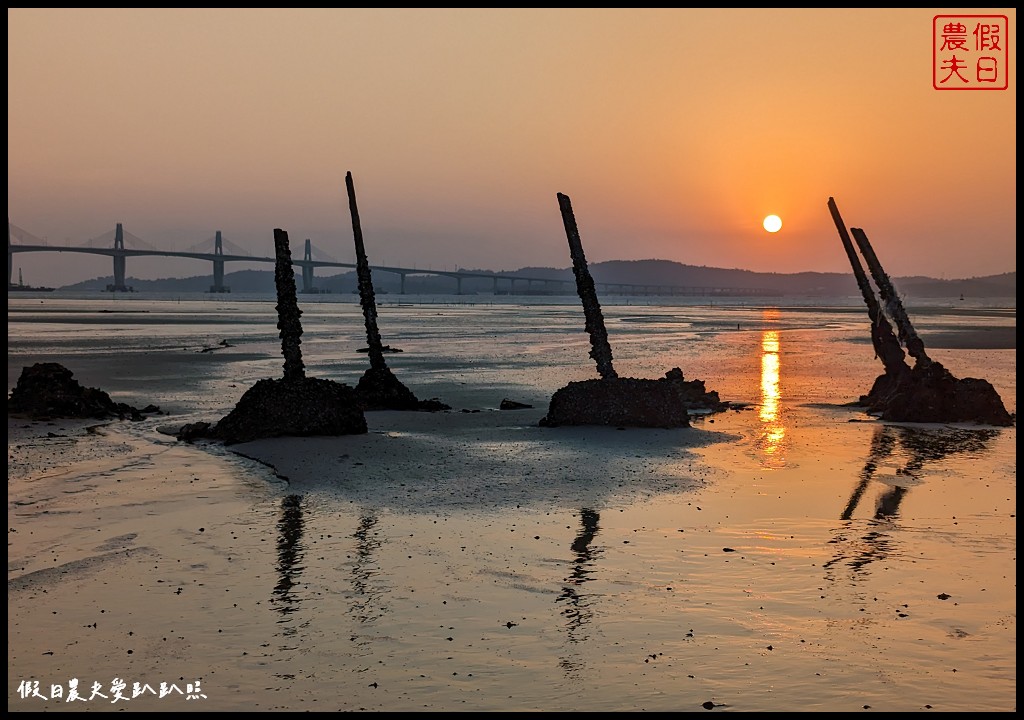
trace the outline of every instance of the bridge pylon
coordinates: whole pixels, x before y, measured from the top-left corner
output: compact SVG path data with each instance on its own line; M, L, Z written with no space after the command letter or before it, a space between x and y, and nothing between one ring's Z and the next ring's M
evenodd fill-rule
M123 253L124 249L124 233L122 223L117 223L114 241L114 253L112 257L113 265L113 283L107 285L107 291L112 292L128 292L134 290L126 286L125 281L126 257Z
M224 260L215 258L213 261L213 284L210 288L209 293L223 293L230 292L230 288L224 285ZM219 229L215 234L214 253L215 256L223 256L223 244L222 233Z
M302 293L317 293L318 291L314 284L314 267L312 263L312 252L311 239L306 238L305 243L304 255L303 260L305 261L302 265Z

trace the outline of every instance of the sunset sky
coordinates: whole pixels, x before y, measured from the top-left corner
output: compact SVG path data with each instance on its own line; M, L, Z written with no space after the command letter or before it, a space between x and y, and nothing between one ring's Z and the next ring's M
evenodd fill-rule
M848 226L864 228L889 274L963 278L1016 270L1016 10L542 9L8 9L8 212L10 223L51 244L80 245L123 224L126 231L161 249L183 250L222 232L225 239L258 255L273 255L273 228L288 230L294 249L306 237L339 261L355 259L344 174L353 173L370 264L502 270L571 264L556 195L570 196L588 261L659 258L697 265L775 272L850 271L826 204L834 196ZM933 16L958 14L1006 15L1009 19L1007 90L943 91L933 88ZM64 284L111 274L110 258L38 253L14 255L31 284ZM141 278L210 274L209 263L128 259L128 275ZM782 217L782 231L769 235L761 225L768 213Z

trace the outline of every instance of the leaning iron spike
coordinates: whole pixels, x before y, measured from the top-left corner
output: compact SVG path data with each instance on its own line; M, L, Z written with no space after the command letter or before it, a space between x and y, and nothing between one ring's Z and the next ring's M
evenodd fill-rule
M905 360L905 353L890 323L884 314L851 240L850 236L833 198L829 197L828 206L853 270L856 280L868 309L868 314L872 325L871 338L876 355L882 362L887 375L898 377L910 370Z
M859 228L852 228L851 231L866 262L879 291L886 312L896 324L900 339L906 347L908 354L915 358L917 364L925 368L933 363L925 351L923 342L917 334L889 277L882 267L864 231Z
M351 172L346 172L346 181L357 260L358 291L365 322L370 366L357 383L355 392L363 409L424 410L430 411L449 410L449 406L435 399L421 401L391 371L384 358L384 350L377 324L377 311L371 273L365 250L352 176Z
M346 173L346 183L355 244L357 267L358 289L365 323L371 368L380 371L386 369L381 338L377 324L377 311L371 273L365 250L351 171Z
M604 380L618 377L612 363L612 353L603 316L593 280L590 274L572 207L570 197L558 192L557 196L569 245L578 292L582 302L585 316L585 327L590 337L591 347L590 356L595 360L599 374Z

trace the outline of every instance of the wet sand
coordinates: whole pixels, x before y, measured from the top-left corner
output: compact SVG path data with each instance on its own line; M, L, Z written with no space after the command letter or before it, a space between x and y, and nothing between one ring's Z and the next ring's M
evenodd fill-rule
M865 391L879 370L860 334L860 317L799 320L775 309L693 313L719 324L696 330L673 309L606 308L619 374L654 377L676 365L741 407L674 430L539 427L550 394L567 381L592 376L586 352L578 309L560 310L419 307L381 312L382 335L406 351L387 362L420 398L439 397L455 409L444 413L372 412L366 436L280 438L233 446L179 443L166 432L196 418L217 419L253 380L280 370L274 342L234 329L238 346L201 354L201 342L155 350L153 340L114 363L97 339L58 346L77 378L136 406L154 403L171 413L140 422L32 421L9 418L8 710L692 711L1015 711L1015 428L885 424L842 404ZM955 375L987 377L1015 413L1015 352L967 340L989 337L981 327L959 330L956 347L928 346ZM354 312L306 317L308 373L355 380L366 356L338 358L330 339L359 333ZM11 388L24 363L55 357L27 341L8 357ZM521 327L496 334L487 322L504 313L523 318ZM105 698L66 703L71 678L88 698L94 681ZM534 407L499 411L504 396ZM34 679L46 700L18 692ZM123 679L122 701L111 690Z

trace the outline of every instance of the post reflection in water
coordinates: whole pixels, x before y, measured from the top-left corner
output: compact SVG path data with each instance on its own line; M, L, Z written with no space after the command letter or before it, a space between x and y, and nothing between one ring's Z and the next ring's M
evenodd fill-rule
M278 522L279 535L277 542L278 561L277 565L278 581L273 592L273 600L279 613L287 615L295 612L300 601L291 591L297 582L297 578L304 568L300 563L303 557L305 549L301 541L303 534L303 520L302 497L298 495L288 495L281 500L281 516Z
M302 495L288 495L281 499L281 515L278 522L277 557L277 567L278 581L273 591L271 601L276 609L282 616L277 622L283 626L280 635L286 639L286 643L281 650L296 649L295 639L298 629L291 616L298 610L301 600L293 591L304 568L301 563L305 553L305 547L302 542L304 527ZM291 677L291 675L278 675L282 677Z
M892 534L897 531L900 507L912 486L923 481L922 472L925 463L938 461L951 454L983 452L1000 431L995 429L924 428L883 425L875 429L867 459L849 499L840 516L845 523L835 530L829 543L836 546L835 556L822 566L828 571L827 579L836 579L831 575L835 568L844 564L852 569L855 580L871 562L889 557L894 551ZM860 523L853 520L854 514L872 480L885 483L870 519ZM878 480L878 470L883 461L891 457L898 463L898 453L905 455L905 462L895 468L895 475L885 481ZM859 534L857 528L867 528Z
M374 555L383 544L375 530L379 521L377 516L371 511L360 518L359 526L352 536L356 541L355 555L351 573L351 593L349 597L352 603L348 611L361 625L372 626L389 611L383 601L387 588L377 587L373 581L381 573ZM353 634L352 639L357 646L368 647L373 639L366 635Z
M781 386L780 333L774 330L765 330L762 335L761 348L761 392L759 418L763 426L756 445L760 452L762 465L769 468L780 468L785 466L785 437L786 433L781 406Z
M595 596L580 592L581 586L592 579L594 561L602 550L591 548L591 543L599 531L599 514L595 511L584 508L580 513L582 526L571 547L575 557L572 566L572 571L556 602L565 603L562 613L566 619L565 626L568 641L571 647L590 638L587 631L593 616L592 604ZM560 665L569 677L576 677L583 668L583 662L577 657L577 653L571 652L569 656L560 658Z

